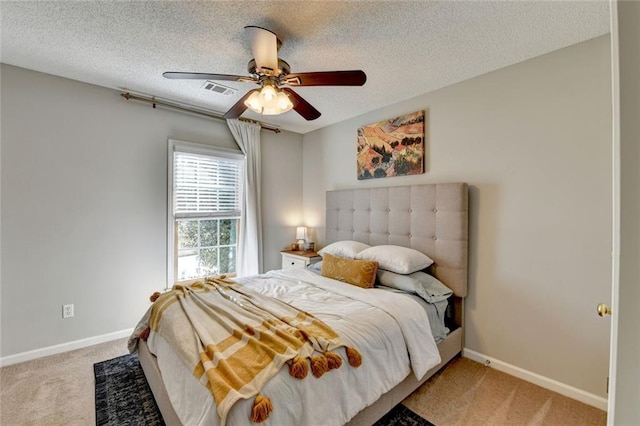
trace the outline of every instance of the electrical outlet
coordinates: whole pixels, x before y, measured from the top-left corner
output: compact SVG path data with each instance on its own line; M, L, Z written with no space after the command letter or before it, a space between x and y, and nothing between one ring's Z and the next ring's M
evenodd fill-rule
M62 315L63 319L69 318L74 316L74 305L72 304L62 305Z

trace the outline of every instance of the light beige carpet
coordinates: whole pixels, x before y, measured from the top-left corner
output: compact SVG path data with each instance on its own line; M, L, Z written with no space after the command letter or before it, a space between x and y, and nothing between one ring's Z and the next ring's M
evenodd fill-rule
M71 425L86 426L95 425L95 386L93 364L128 353L125 338L81 349L4 367L0 369L0 426L24 425L53 426Z
M606 413L482 365L467 359L456 359L403 402L406 406L438 426L460 425L606 425ZM102 361L126 354L126 338L6 367L0 369L0 425L82 426L95 424L95 396L93 364Z
M606 425L606 412L576 401L465 358L456 358L444 369L435 375L426 383L403 402L410 409L438 426L461 425L559 425L565 426Z

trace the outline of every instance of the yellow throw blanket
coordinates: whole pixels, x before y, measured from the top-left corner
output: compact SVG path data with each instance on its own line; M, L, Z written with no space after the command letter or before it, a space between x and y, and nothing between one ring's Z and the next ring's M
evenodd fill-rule
M150 330L160 334L174 349L183 362L200 382L208 388L212 394L223 426L229 411L236 401L256 396L250 417L254 423L266 420L273 408L270 399L259 394L264 385L287 363L291 375L299 379L305 378L310 366L314 376L319 377L329 370L342 366L342 356L330 351L345 346L336 332L327 325L311 315L283 302L247 289L240 284L224 278L209 278L187 285L175 285L173 289L159 297L136 329L133 338L146 338ZM362 361L359 352L353 348L345 348L348 362L356 368Z

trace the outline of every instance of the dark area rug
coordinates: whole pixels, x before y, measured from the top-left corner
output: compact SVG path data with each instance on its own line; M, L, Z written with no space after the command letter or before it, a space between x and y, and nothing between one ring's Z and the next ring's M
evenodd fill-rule
M373 426L436 426L401 404L397 404L393 409L377 422Z
M161 426L165 424L154 399L139 362L137 352L94 364L95 381L96 426ZM435 426L407 408L403 404L398 404L373 426Z
M96 426L108 425L113 426L164 426L164 422L154 399L139 362L138 353L133 353L102 362L94 364L95 384Z

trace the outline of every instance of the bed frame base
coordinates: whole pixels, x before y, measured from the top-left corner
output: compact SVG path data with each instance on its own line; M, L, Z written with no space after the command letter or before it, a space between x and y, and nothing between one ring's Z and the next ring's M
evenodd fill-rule
M461 352L462 344L462 328L458 328L449 334L445 340L438 344L441 359L441 363L429 370L419 382L412 373L401 383L383 395L373 404L365 408L346 424L350 426L369 426L373 424L409 395L452 359ZM148 349L146 342L140 340L138 349L140 362L159 409L167 426L180 426L181 422L172 406L166 389L162 381L161 373L158 367L156 358Z
M160 411L164 421L167 426L180 426L182 425L171 403L159 369L156 357L149 351L146 341L140 340L138 346L138 351L140 363L152 392L157 405Z

